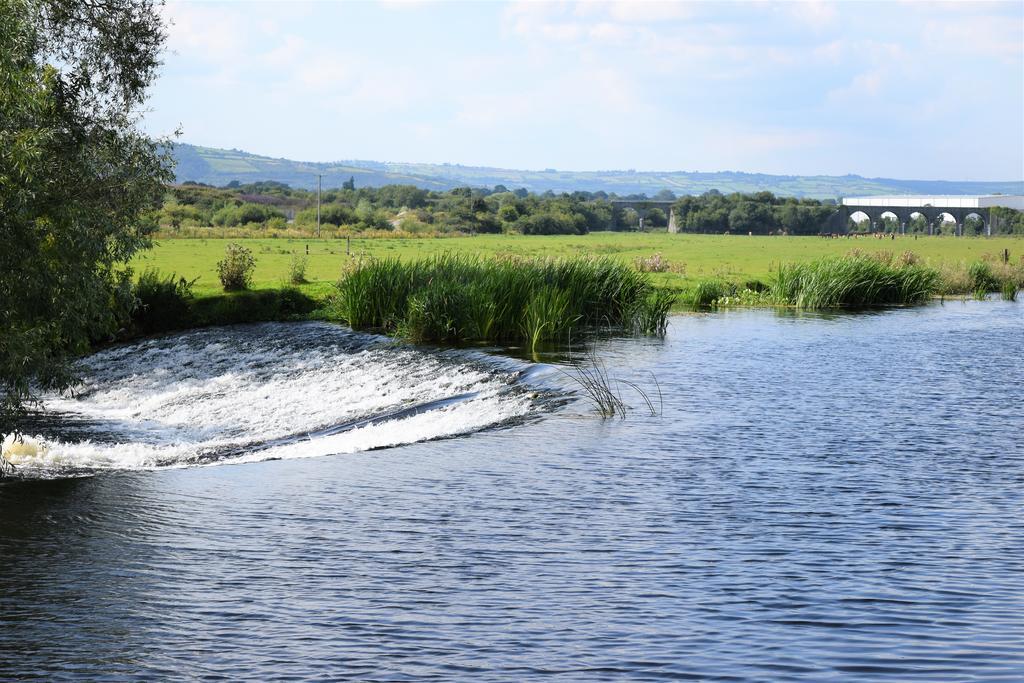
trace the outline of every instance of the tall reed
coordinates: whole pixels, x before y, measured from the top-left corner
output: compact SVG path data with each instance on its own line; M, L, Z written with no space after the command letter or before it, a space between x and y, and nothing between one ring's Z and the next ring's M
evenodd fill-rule
M1001 287L1001 298L1005 301L1015 301L1017 296L1018 287L1016 282L1006 280Z
M415 261L402 261L395 258L373 259L359 263L341 277L333 312L355 328L394 333L419 342L456 342L475 341L526 342L532 349L546 340L562 338L581 327L603 325L646 334L662 334L675 296L654 289L647 275L608 258L579 258L557 259L488 258L446 254Z
M939 275L937 271L921 265L899 265L859 255L824 259L812 262L785 265L780 267L773 288L773 294L778 300L800 308L817 309L848 307L853 308L886 305L903 305L923 303L939 288Z

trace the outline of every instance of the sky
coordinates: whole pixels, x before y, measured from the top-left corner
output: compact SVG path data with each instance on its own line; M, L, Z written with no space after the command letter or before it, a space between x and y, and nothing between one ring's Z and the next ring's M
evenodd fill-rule
M852 173L872 177L972 180L1024 180L1024 2L993 3L859 2L437 2L406 0L367 2L170 2L162 9L169 22L168 50L143 123L148 133L167 134L181 126L180 141L305 161L365 160L464 164L524 169L738 171L801 175Z

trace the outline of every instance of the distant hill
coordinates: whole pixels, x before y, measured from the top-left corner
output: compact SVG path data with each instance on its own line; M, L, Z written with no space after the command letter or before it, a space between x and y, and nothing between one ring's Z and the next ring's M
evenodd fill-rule
M176 172L178 182L195 181L222 186L236 180L242 183L272 180L307 189L316 188L317 174L323 174L323 188L339 187L352 176L357 186L379 186L389 184L412 184L425 189L444 190L459 186L492 187L499 184L511 189L522 187L534 192L604 191L621 195L644 193L651 196L666 188L678 195L703 193L708 190L751 192L766 190L779 195L825 199L846 196L889 194L1024 194L1024 181L940 181L867 178L855 175L837 176L793 176L743 173L726 171L709 173L677 171L662 172L613 171L579 172L554 170L530 171L445 164L398 163L348 160L330 163L302 162L261 156L241 151L202 147L181 143L175 145L174 154L178 162Z

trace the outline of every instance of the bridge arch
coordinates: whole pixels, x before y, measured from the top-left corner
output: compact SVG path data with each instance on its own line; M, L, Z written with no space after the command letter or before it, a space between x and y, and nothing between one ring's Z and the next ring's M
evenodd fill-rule
M984 217L978 211L967 211L963 217L962 221L964 228L964 233L972 236L977 235L986 235L990 233L990 227Z
M935 223L935 234L959 236L960 230L960 223L950 210L938 210L935 214L934 225Z
M871 217L868 212L861 210L851 212L848 218L848 222L856 226L858 230L864 227L866 221L869 225L866 227L870 230Z
M628 229L645 229L644 220L651 211L658 209L664 217L667 223L668 232L679 232L673 207L676 200L638 199L614 199L611 201L613 208L613 230L624 226ZM662 216L658 216L659 223Z
M842 229L849 224L850 216L861 211L874 222L882 225L894 215L899 222L901 232L910 232L923 229L928 234L943 232L963 235L965 222L969 223L967 232L972 235L980 231L987 235L991 234L991 207L1004 206L1024 209L1024 196L990 195L894 195L890 196L868 196L843 198L830 224L831 229ZM949 229L951 223L955 228Z

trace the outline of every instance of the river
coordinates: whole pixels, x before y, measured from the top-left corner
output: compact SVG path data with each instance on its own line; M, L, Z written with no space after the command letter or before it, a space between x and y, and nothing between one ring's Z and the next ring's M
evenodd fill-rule
M212 329L107 350L92 358L78 397L48 400L53 414L29 425L38 438L13 479L0 481L0 678L152 679L571 680L1021 680L1024 676L1024 304L968 301L871 313L830 315L743 311L673 317L665 339L600 338L590 344L612 376L637 382L652 397L657 415L624 383L621 396L636 408L624 419L600 420L550 362L537 364L493 352L415 350L319 323Z

